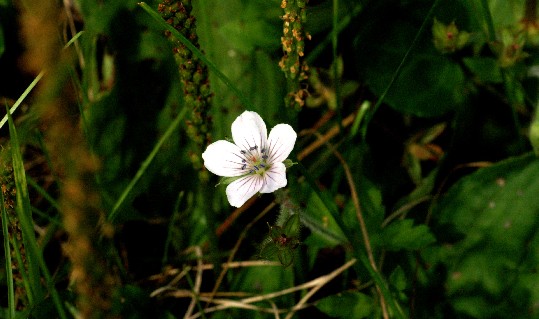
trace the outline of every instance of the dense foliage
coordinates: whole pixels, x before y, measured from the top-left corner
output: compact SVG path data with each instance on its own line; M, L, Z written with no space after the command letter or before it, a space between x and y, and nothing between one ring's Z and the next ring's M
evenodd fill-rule
M70 0L60 1L0 0L0 96L4 110L0 124L0 164L2 240L0 318L501 318L539 318L539 116L535 114L539 96L539 23L536 0L357 0L210 0L116 1ZM265 161L272 153L262 146L250 147L239 167L253 175L277 165L286 166L286 187L255 195L237 208L230 205L225 189L239 176L220 178L205 167L202 155L213 141L235 139L232 124L245 110L257 112L269 129L285 122L298 134L289 160Z

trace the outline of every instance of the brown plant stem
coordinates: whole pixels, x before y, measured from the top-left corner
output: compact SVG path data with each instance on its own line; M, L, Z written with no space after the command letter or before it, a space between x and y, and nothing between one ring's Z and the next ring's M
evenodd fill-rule
M40 83L35 107L40 117L41 127L44 133L46 150L50 155L52 169L59 179L60 190L59 203L64 229L68 237L62 248L70 260L70 276L76 295L76 310L78 318L118 318L112 308L112 299L119 281L113 270L109 268L104 247L105 241L112 236L112 227L106 224L100 204L100 196L94 184L94 175L99 168L98 162L89 151L79 125L80 118L77 103L78 92L71 78L74 67L73 51L63 49L59 40L60 26L65 25L65 12L57 6L58 2L42 1L34 1L31 6L21 7L22 15L21 23L26 47L24 61L33 61L27 65L29 71L36 73L44 69L48 70Z
M351 171L346 161L338 150L330 143L323 140L325 137L317 132L312 132L319 140L323 142L339 161L343 167L350 190L352 199L361 231L362 237L369 262L374 272L379 273L379 271L373 254L369 236L365 221L361 209L355 185ZM383 317L386 319L390 317L389 316L385 299L379 287L375 286L380 299L380 303L382 310Z
M248 232L257 222L275 207L276 203L272 202L247 225L242 232L239 237L229 256L225 265L229 264L234 260L235 255ZM211 302L212 297L217 291L228 270L228 266L224 266L220 274L212 291L212 296L210 296L210 300L207 305Z

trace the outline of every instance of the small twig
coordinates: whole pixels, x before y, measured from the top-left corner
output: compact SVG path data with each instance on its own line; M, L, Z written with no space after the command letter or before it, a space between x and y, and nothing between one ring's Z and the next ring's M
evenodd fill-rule
M272 308L267 308L259 307L254 305L243 303L239 301L218 299L215 299L214 302L219 304L215 306L205 309L204 312L205 314L231 308L236 308L250 310L272 314L276 312L281 313L286 313L291 310L285 309L279 309L275 310ZM202 316L202 313L198 313L187 319L195 319ZM304 309L311 306L311 304L307 304L301 309Z
M163 292L172 289L176 289L172 287L190 271L191 267L186 267L168 284L165 286L159 288L150 293L150 297L154 297L161 294Z
M216 232L217 237L220 237L232 224L241 214L253 205L257 198L257 196L254 196L248 200L245 204L238 208L234 210L234 212L230 215L228 217L217 229Z
M202 312L207 313L234 307L274 313L274 310L247 305L253 303L268 300L297 291L314 287L318 290L324 285L336 277L350 267L356 263L357 259L352 259L342 266L330 273L319 277L301 285L285 289L277 292L245 298L238 301L221 299L212 299L199 296L200 300L218 304L217 306L205 308ZM289 311L295 312L308 306L306 303L307 299L303 298L300 302ZM190 319L199 318L202 314L198 313L188 318ZM183 293L193 293L189 291L183 291ZM279 310L281 313L286 311Z
M297 155L297 159L300 160L304 159L307 156L323 145L332 138L339 134L341 126L344 128L352 124L357 114L358 113L352 113L343 120L341 125L336 125L330 129L320 138L315 141L305 148ZM313 129L309 129L303 131L298 134L301 136L310 134L317 131Z
M353 265L356 261L356 259L353 259L348 262L331 273L327 275L323 276L323 280L306 294L291 310L285 318L286 319L291 319L297 310L302 309L308 300L320 289L328 282L330 281L340 274L345 270Z
M188 309L184 316L184 319L190 317L192 312L193 312L195 306L199 300L200 288L202 281L202 275L203 271L201 265L202 267L202 252L199 246L195 246L195 253L197 258L197 262L198 268L195 280L195 284L193 288L193 296L190 303L188 307Z
M223 268L220 274L212 291L212 295L218 290L221 283L228 269L226 265L231 263L234 258L236 253L247 234L247 233L254 225L257 222L270 211L275 207L276 203L272 202L244 228L243 232L240 235L228 258L227 262ZM210 299L211 302L211 296Z
M68 23L72 38L76 35L77 31L75 26L73 14L72 10L75 10L74 6L73 1L68 0L64 0L63 2L65 11L68 19ZM84 57L83 55L80 47L78 41L75 41L74 44L77 55L81 69L84 69L85 64L84 61Z
M374 272L380 273L374 259L374 258L366 224L361 209L355 185L351 171L347 163L339 151L329 142L322 139L324 138L319 132L311 132L330 149L340 162L343 167L350 190L352 199L361 231L365 248L369 262ZM377 284L376 289L378 293L384 319L388 319L389 317L384 296Z
M404 216L405 213L417 205L423 202L427 201L433 197L429 195L425 195L425 196L419 198L411 202L407 203L400 207L396 210L389 216L385 219L381 225L381 229L387 226L392 220L402 215Z
M272 307L273 311L274 309L275 319L280 319L279 310L275 303L271 300L268 301Z

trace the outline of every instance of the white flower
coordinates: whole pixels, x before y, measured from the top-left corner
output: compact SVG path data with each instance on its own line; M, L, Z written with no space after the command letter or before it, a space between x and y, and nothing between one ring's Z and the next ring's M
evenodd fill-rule
M287 124L278 124L271 131L268 137L265 123L256 112L244 111L232 124L231 130L234 143L224 140L220 140L210 144L202 155L205 167L214 174L225 177L240 177L227 186L226 193L230 204L235 207L240 207L250 198L257 193L270 193L287 185L286 168L283 162L293 149L297 135L291 126Z

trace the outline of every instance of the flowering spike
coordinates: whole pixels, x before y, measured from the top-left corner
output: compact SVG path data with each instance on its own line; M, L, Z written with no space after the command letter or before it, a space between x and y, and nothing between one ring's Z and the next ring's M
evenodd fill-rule
M283 35L281 38L283 56L279 63L280 68L284 73L287 79L289 92L285 99L286 106L292 106L298 109L305 105L306 91L302 86L307 78L307 73L308 67L304 58L305 38L310 39L310 35L306 33L303 26L306 19L305 9L308 0L300 0L296 1L282 1L281 8L284 9L283 22Z
M202 170L199 154L211 139L211 118L209 111L212 95L209 85L209 74L206 65L202 63L198 58L193 56L192 52L183 44L172 38L170 32L165 32L165 34L174 44L173 53L178 66L184 97L185 107L192 109L189 122L190 126L187 131L187 135L195 144L196 151L192 153L196 155L190 158L195 169L200 169L199 173L202 180L208 179L207 172ZM158 10L165 21L190 40L193 45L199 48L198 37L196 31L196 19L191 13L192 9L191 0L163 0L158 6Z

